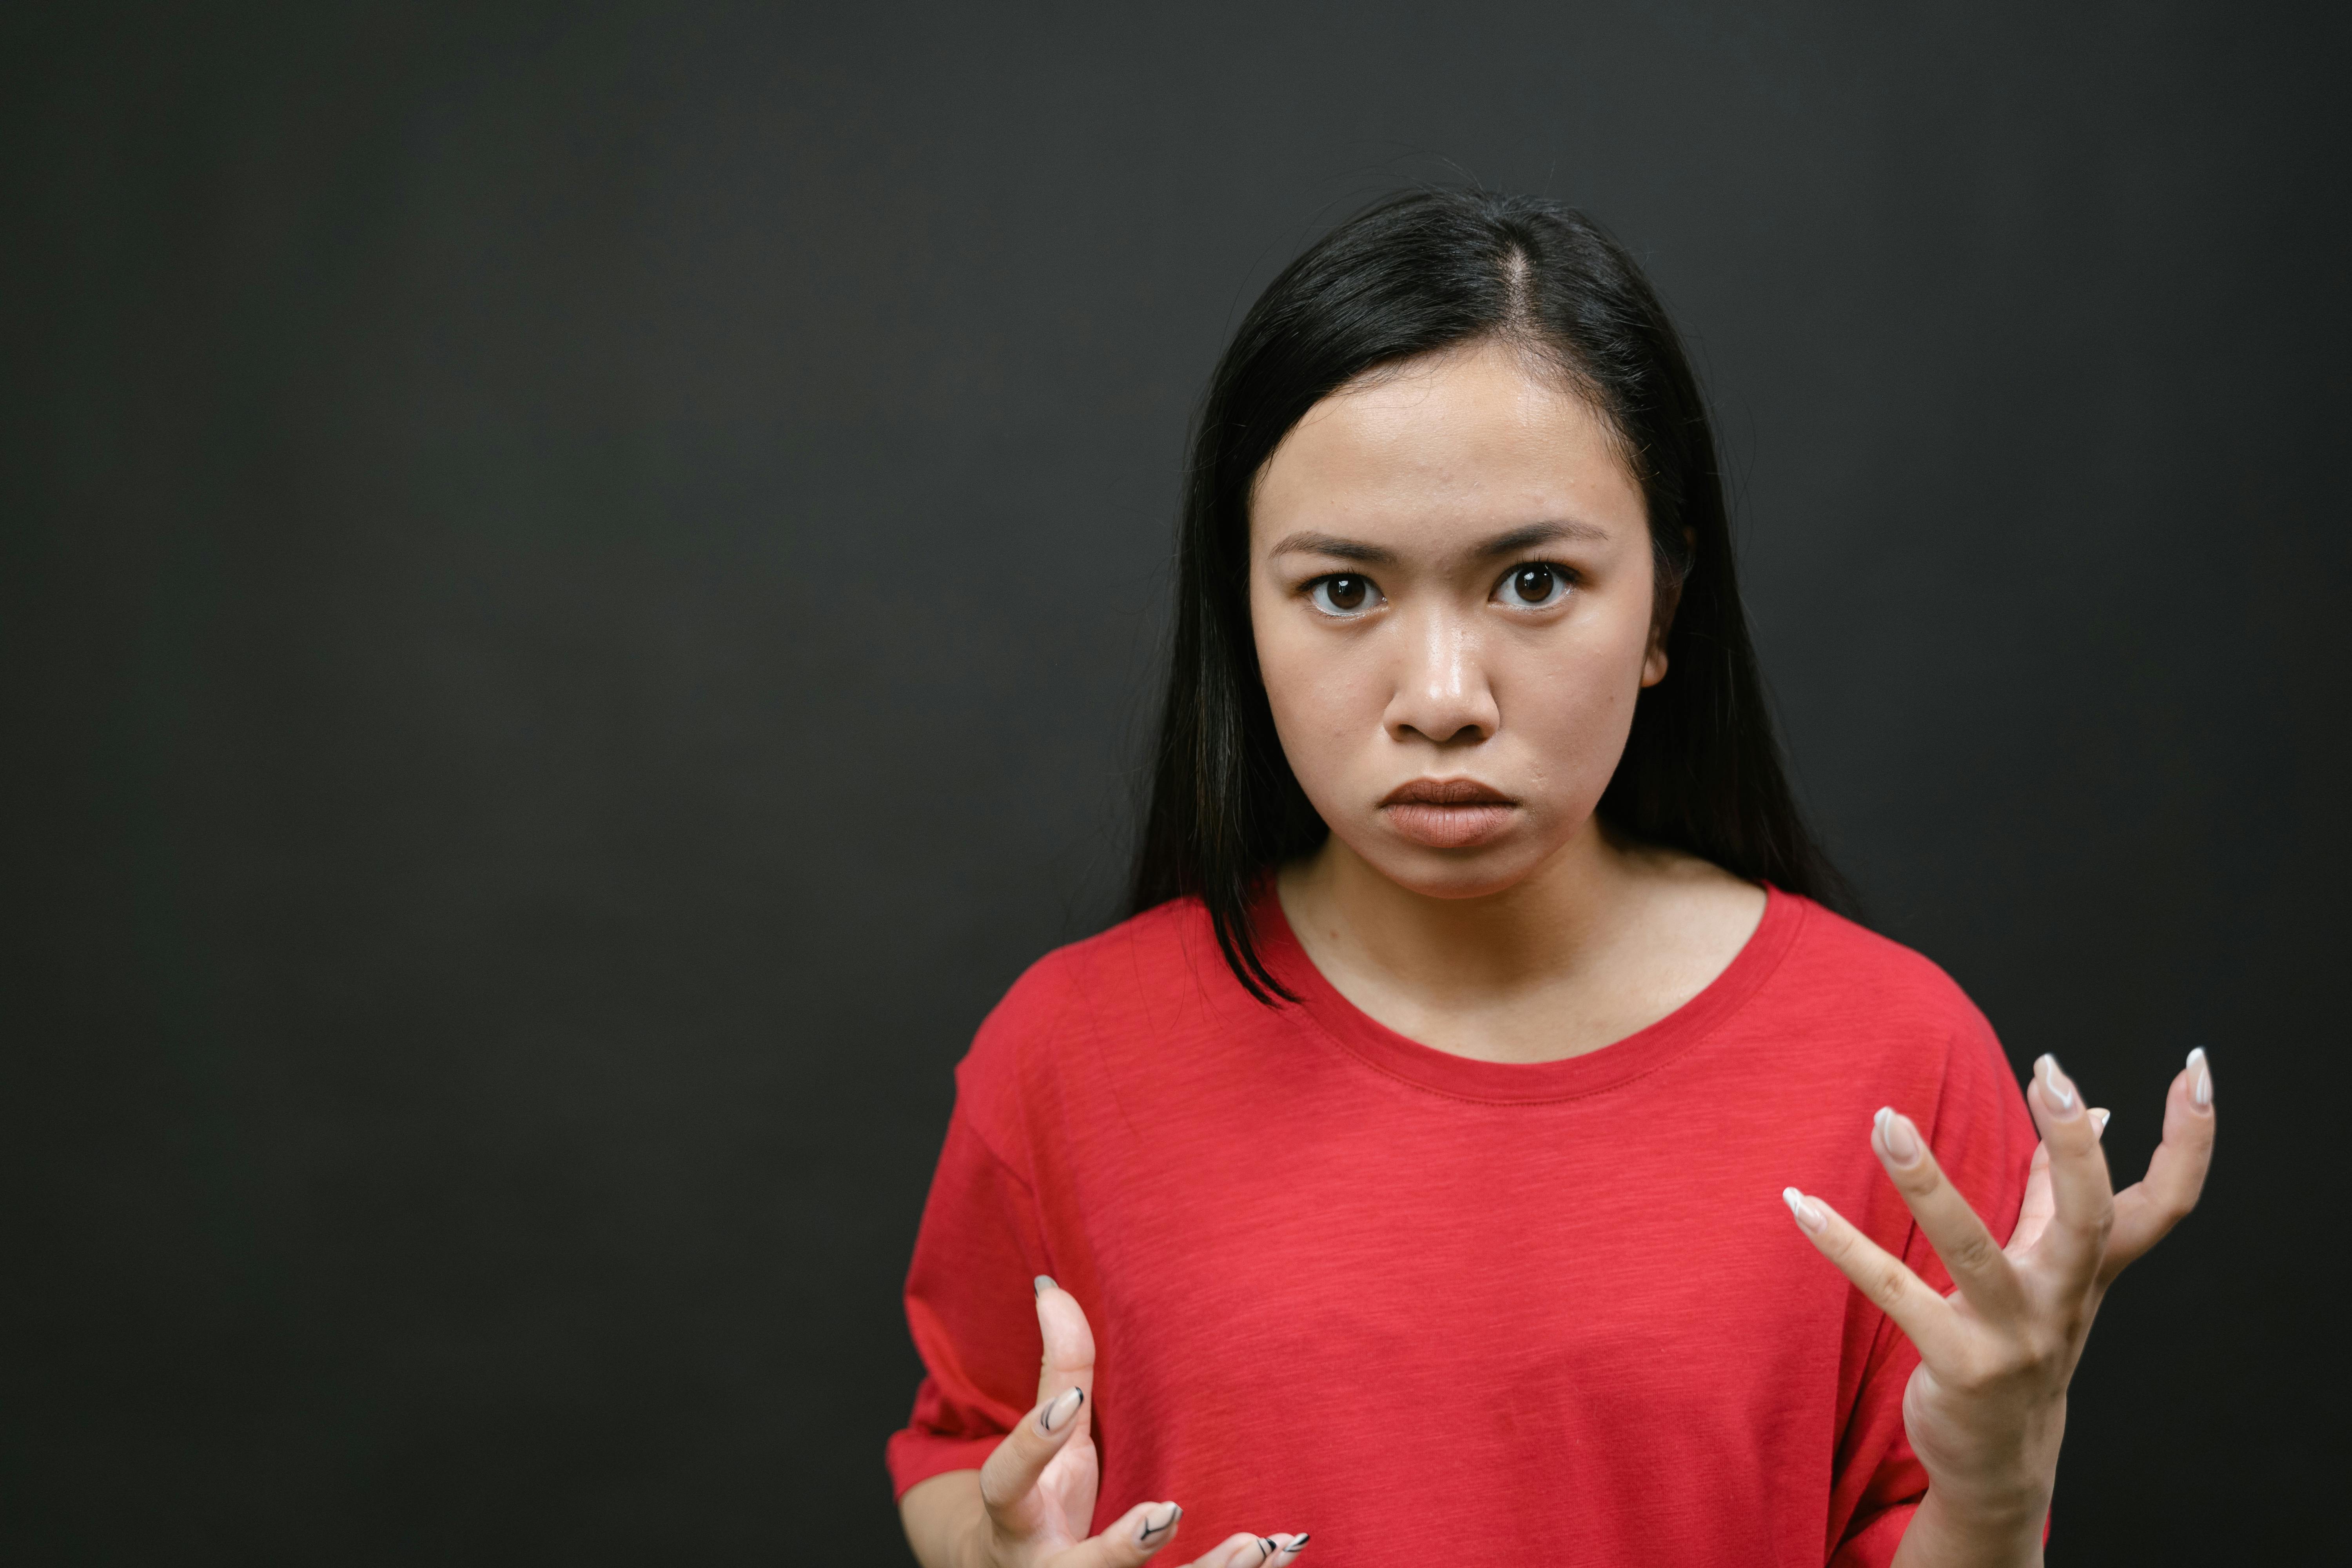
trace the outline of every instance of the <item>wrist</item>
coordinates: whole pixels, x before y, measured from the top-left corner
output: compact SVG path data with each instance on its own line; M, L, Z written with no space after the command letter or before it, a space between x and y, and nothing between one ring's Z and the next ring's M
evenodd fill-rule
M1899 1568L2040 1568L2049 1496L2047 1487L1990 1489L1963 1495L1932 1483L1908 1526L1895 1561Z
M950 1568L992 1568L993 1555L991 1550L993 1533L984 1506L967 1521L956 1542Z

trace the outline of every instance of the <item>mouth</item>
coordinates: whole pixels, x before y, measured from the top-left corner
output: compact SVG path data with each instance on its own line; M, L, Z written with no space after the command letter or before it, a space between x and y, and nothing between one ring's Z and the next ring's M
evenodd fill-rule
M1467 848L1491 840L1507 831L1517 805L1512 797L1474 779L1421 779L1398 786L1381 801L1380 807L1390 825L1407 838L1433 848Z

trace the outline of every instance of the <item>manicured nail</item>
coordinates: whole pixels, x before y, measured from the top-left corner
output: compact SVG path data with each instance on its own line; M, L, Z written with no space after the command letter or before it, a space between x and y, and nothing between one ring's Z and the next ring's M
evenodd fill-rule
M1050 1434L1061 1428L1075 1414L1084 1400L1083 1390L1073 1385L1041 1411L1039 1420L1040 1430Z
M1826 1220L1819 1206L1796 1188L1791 1186L1784 1189L1783 1197L1798 1223L1809 1232L1819 1233L1825 1227Z
M1055 1280L1049 1276L1042 1274L1035 1277L1033 1281L1033 1288L1035 1293L1041 1296L1046 1290L1058 1288Z
M2095 1139L2102 1138L2106 1126L2111 1117L2111 1111L2103 1108L2095 1108L2090 1113L2094 1121Z
M1302 1552L1309 1538L1307 1533L1302 1532L1286 1538L1278 1534L1274 1539L1278 1547L1277 1562L1283 1563L1292 1561Z
M2079 1105L2079 1100L2073 1083L2063 1072L2053 1055L2044 1054L2036 1063L2037 1069L2041 1072L2045 1097L2054 1114L2063 1119L2071 1119Z
M2187 1066L2192 1074L2191 1091L2192 1104L2200 1110L2210 1109L2212 1103L2212 1084L2205 1051L2202 1047L2192 1049L2187 1059Z
M1886 1107L1877 1112L1875 1120L1882 1142L1894 1163L1905 1167L1915 1165L1921 1159L1922 1148L1910 1121Z
M1182 1510L1173 1502L1167 1504L1167 1514L1155 1522L1152 1514L1147 1511L1140 1524L1138 1539L1139 1543L1148 1543L1163 1535L1173 1528Z

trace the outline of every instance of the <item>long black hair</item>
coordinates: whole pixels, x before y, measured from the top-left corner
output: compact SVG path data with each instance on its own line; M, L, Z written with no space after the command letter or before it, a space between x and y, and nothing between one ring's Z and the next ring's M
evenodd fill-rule
M1646 500L1668 675L1640 695L1625 750L1597 809L1605 823L1633 838L1690 852L1743 877L1844 907L1850 895L1802 817L1789 786L1738 594L1716 442L1705 404L1674 325L1631 256L1582 213L1541 198L1434 189L1392 198L1339 226L1288 266L1256 300L1216 368L1196 422L1180 526L1171 662L1130 889L1131 913L1184 895L1201 899L1234 975L1263 1002L1288 996L1256 952L1250 906L1268 871L1320 846L1328 832L1286 763L1256 662L1248 607L1249 505L1256 477L1281 440L1314 404L1371 369L1484 339L1502 339L1549 359L1604 416Z

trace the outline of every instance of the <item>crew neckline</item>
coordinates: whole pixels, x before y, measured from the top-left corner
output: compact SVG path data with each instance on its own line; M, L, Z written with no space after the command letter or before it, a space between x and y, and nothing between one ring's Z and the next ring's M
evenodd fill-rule
M1805 900L1766 884L1767 906L1759 924L1724 970L1676 1010L1625 1037L1579 1056L1537 1063L1494 1062L1446 1053L1400 1034L1356 1007L1323 975L1298 941L1269 881L1255 912L1260 953L1271 973L1300 999L1301 1010L1339 1049L1377 1071L1417 1088L1455 1099L1500 1103L1532 1103L1578 1099L1614 1089L1653 1071L1702 1039L1741 1007L1768 979L1794 942L1805 918Z

